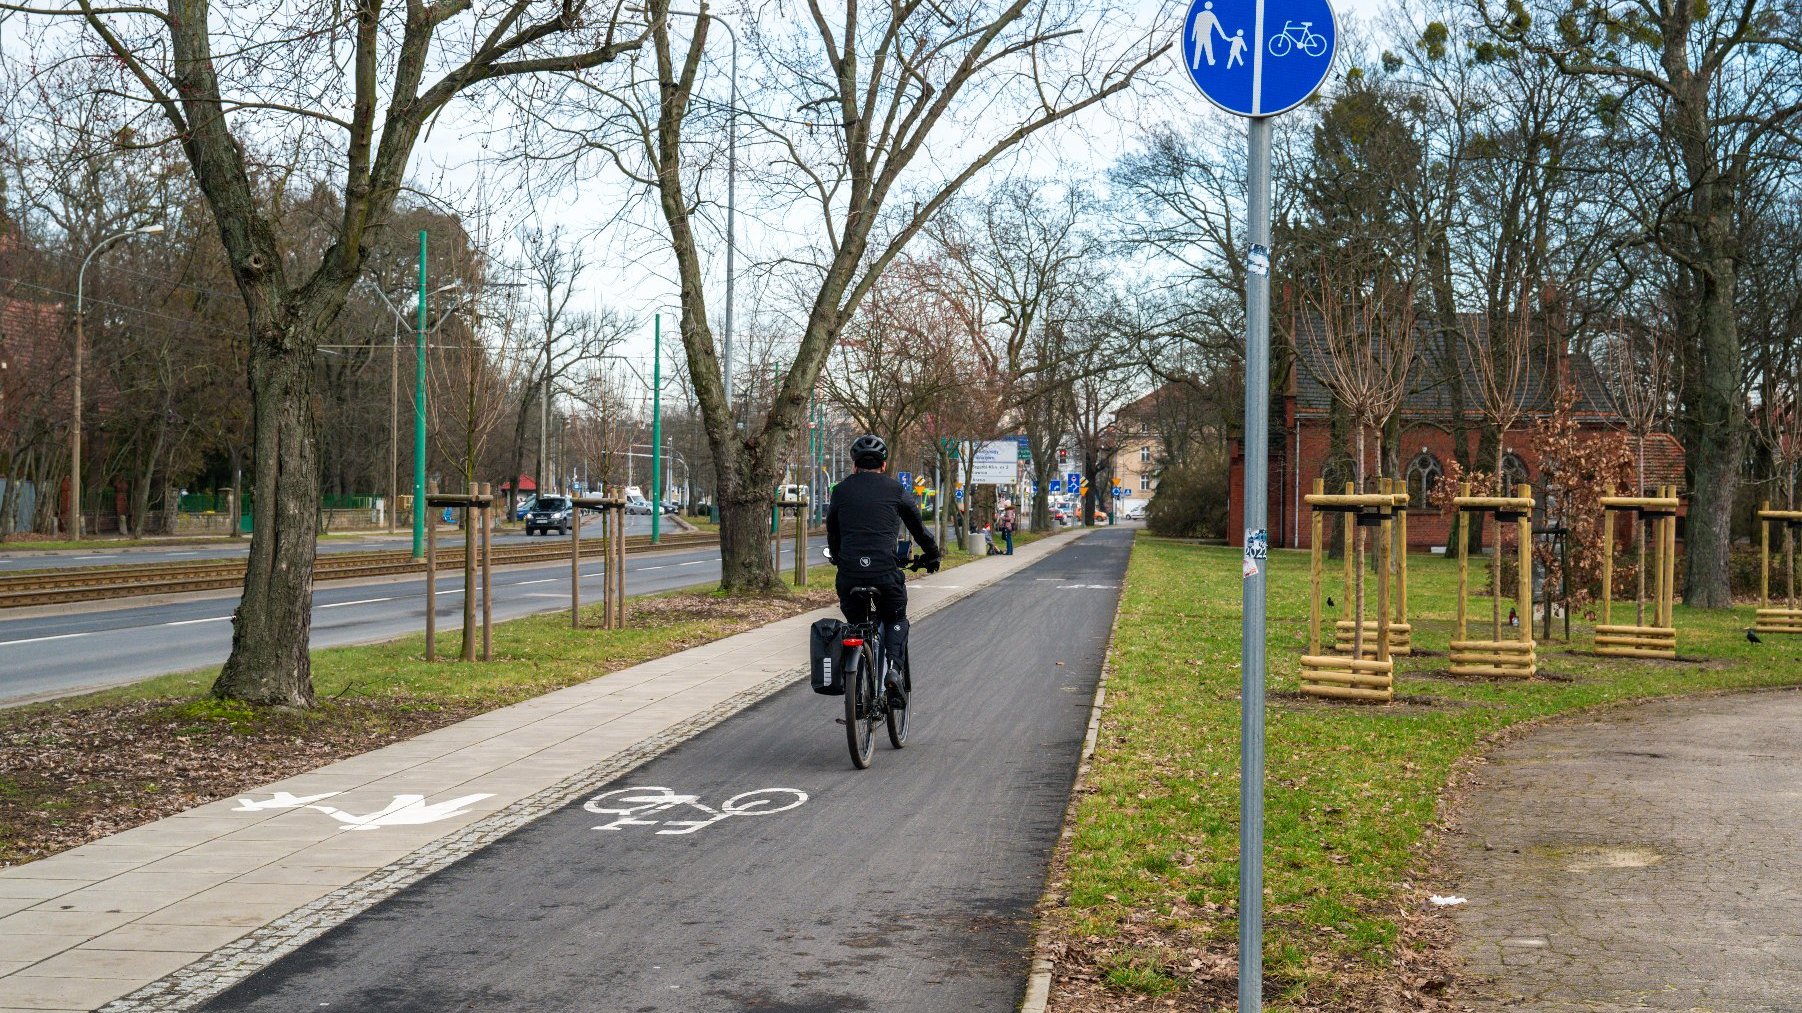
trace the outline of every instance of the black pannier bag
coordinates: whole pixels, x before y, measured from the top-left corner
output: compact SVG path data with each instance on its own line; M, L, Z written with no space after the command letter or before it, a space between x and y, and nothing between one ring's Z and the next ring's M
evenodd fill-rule
M841 648L844 623L838 619L828 618L816 621L812 626L810 639L811 683L814 692L825 695L841 695L845 692L842 673L838 669L841 658L845 653Z

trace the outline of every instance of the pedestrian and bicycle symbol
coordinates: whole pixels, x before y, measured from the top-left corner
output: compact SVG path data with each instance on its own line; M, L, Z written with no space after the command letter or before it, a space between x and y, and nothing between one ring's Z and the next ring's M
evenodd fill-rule
M699 795L681 794L660 785L609 790L587 801L583 808L590 813L617 817L592 829L612 830L638 826L663 826L655 832L660 835L690 834L733 817L769 815L794 809L808 801L808 794L797 789L767 788L744 792L727 799L716 808L701 802Z
M286 791L273 793L268 799L238 798L239 805L231 811L248 812L307 809L316 810L339 821L341 830L368 831L393 826L423 825L466 815L474 803L493 797L492 793L479 793L428 804L422 794L397 794L387 805L366 814L356 814L318 802L344 793L335 791L298 797Z
M1212 103L1231 113L1256 117L1275 115L1302 103L1319 85L1332 65L1336 42L1336 18L1328 0L1192 0L1182 32L1182 56L1192 81Z

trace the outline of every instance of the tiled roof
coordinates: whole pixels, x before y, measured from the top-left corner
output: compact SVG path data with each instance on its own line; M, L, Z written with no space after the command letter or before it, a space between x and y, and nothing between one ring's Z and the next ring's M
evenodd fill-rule
M1464 377L1465 412L1474 415L1480 410L1480 374L1462 340L1439 341L1428 326L1417 325L1415 365L1410 374L1410 388L1401 409L1404 416L1450 416L1455 410L1442 362L1447 354L1456 356L1459 373ZM1323 334L1323 322L1318 314L1297 317L1295 349L1299 359L1294 377L1298 410L1303 413L1326 413L1334 398L1318 377L1326 372L1321 342L1312 336ZM1568 356L1570 375L1579 392L1577 410L1617 418L1598 370L1587 356L1577 351ZM1551 411L1553 364L1546 361L1542 342L1535 342L1523 386L1522 404L1531 412Z

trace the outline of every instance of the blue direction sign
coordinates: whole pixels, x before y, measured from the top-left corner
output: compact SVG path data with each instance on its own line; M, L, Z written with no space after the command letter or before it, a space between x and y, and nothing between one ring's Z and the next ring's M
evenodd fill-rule
M1065 487L1072 494L1079 492L1083 480L1080 474L1076 473L1070 473L1066 476Z
M1048 488L1049 493L1057 494L1062 492L1062 479L1054 475L1049 479Z
M910 490L913 488L912 473L905 471L897 472L896 478L899 483L904 489Z
M1227 112L1254 118L1275 115L1301 104L1318 88L1332 65L1336 44L1336 18L1329 0L1191 0L1182 33L1182 55L1192 81L1205 97Z

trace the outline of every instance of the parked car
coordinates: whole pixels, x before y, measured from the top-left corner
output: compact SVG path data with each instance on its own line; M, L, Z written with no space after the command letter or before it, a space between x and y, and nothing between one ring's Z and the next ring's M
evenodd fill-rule
M557 496L542 496L536 498L532 509L525 514L526 534L531 535L556 529L559 534L569 534L572 523L572 503L568 498Z
M1124 520L1143 520L1148 503L1142 500L1131 500L1122 508L1121 515Z
M641 497L629 497L626 502L625 512L630 515L644 515L648 516L651 512L651 506L649 502Z
M516 506L514 514L513 520L518 521L524 520L528 512L530 512L535 502L535 497L523 497Z

